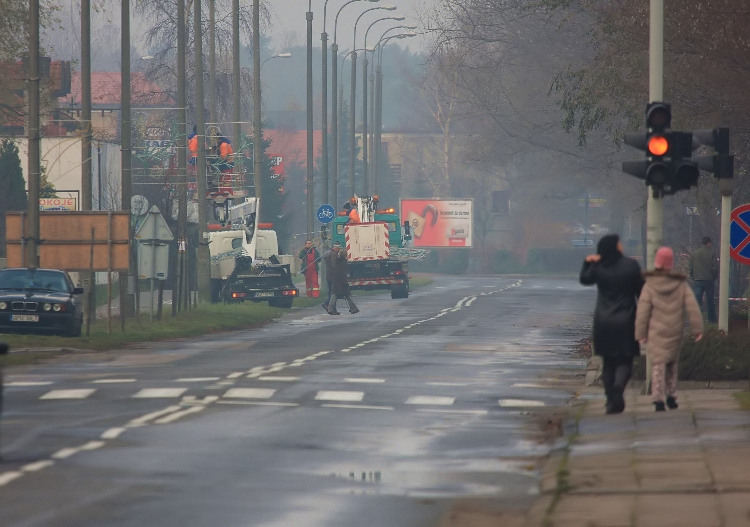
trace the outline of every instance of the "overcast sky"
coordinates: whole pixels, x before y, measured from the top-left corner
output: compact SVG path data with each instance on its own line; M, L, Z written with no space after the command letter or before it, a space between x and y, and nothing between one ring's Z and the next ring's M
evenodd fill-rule
M420 13L424 13L431 7L436 6L439 0L381 0L375 4L365 1L354 2L344 7L338 18L337 33L337 41L340 49L351 49L355 22L364 11L375 7L396 6L396 11L377 9L364 14L357 25L357 48L363 47L365 34L370 24L381 18L402 15L406 17L406 21L383 20L372 26L369 32L367 44L371 47L389 27L400 25L414 25L421 27ZM292 45L305 45L307 30L306 13L310 5L310 0L266 0L272 12L270 35L275 51L282 52L284 47ZM317 47L321 46L321 34L323 30L323 13L326 0L311 0L311 7L313 14L313 45ZM326 15L325 29L329 36L329 44L333 42L334 25L337 14L347 0L328 0ZM407 46L413 51L421 51L424 45L424 37L419 36L396 42Z

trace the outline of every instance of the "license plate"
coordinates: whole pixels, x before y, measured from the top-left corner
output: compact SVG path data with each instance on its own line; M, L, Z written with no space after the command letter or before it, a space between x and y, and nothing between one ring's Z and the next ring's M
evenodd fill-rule
M11 316L11 321L18 322L37 322L40 320L39 319L38 315L30 315L14 314L12 315Z
M255 297L273 297L275 293L271 292L256 292L255 295Z

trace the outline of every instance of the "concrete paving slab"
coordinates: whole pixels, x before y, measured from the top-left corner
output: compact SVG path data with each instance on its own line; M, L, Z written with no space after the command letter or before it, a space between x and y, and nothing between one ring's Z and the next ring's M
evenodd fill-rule
M722 527L722 520L718 508L718 502L716 494L646 494L638 497L636 506L634 526L639 527Z

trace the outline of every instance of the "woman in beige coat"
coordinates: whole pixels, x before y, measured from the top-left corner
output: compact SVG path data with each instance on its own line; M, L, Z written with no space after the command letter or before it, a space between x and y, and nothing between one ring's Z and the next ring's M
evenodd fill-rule
M702 338L703 326L701 311L685 274L673 271L674 253L669 247L662 247L656 251L654 263L655 270L644 273L645 283L638 301L635 326L635 338L642 344L648 343L646 352L652 363L652 398L656 411L665 411L664 397L666 393L666 404L671 410L678 407L675 396L678 374L678 362L684 336L684 322L686 313L696 342Z

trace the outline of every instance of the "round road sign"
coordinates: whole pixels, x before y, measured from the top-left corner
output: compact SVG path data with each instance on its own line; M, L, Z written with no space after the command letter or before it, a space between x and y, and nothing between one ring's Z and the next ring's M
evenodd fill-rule
M743 264L750 265L750 204L745 204L734 209L731 214L730 233L730 254L731 258Z

